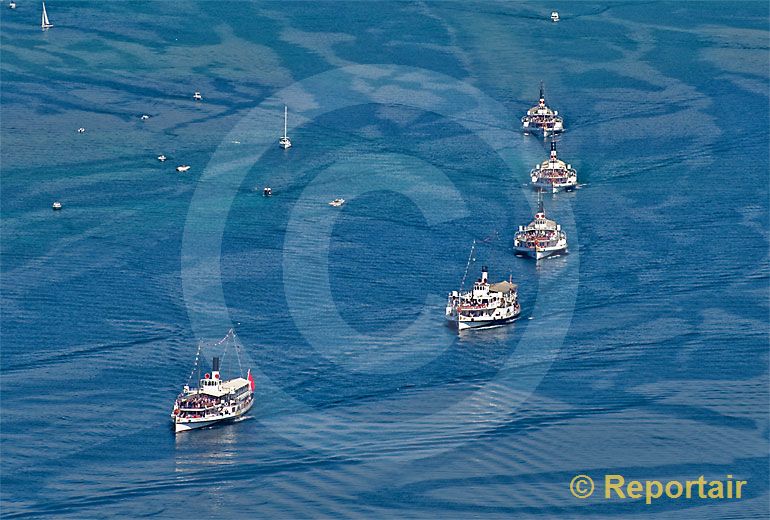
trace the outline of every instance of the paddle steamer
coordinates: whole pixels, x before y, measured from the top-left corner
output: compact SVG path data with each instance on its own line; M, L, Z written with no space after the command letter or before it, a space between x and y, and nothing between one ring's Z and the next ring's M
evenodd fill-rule
M171 417L176 433L207 427L219 423L236 420L248 412L253 404L254 390L255 384L249 369L246 378L238 377L227 380L222 380L220 372L220 357L213 357L211 373L206 373L199 381L198 387L194 388L186 385L175 400ZM231 339L235 342L235 333L231 330L219 344ZM199 345L194 371L199 370L199 362L201 350ZM236 344L236 352L240 367L240 355Z
M552 140L551 145L550 157L533 168L530 173L533 187L541 191L555 193L562 190L569 191L574 190L578 183L576 170L572 168L571 164L567 164L557 157L556 142Z
M522 128L525 133L538 133L545 137L563 132L563 119L559 116L557 112L546 105L543 83L541 81L540 90L540 95L538 104L529 109L526 115L521 118Z
M490 284L488 280L488 269L485 265L482 269L481 278L477 279L471 291L453 291L449 293L445 313L446 320L460 331L473 328L479 328L497 326L512 322L519 317L521 310L518 300L517 285L512 283L511 280Z
M538 210L531 222L525 226L520 226L514 237L514 250L517 255L530 257L539 260L551 256L567 252L567 236L556 221L546 218L541 194L538 201Z

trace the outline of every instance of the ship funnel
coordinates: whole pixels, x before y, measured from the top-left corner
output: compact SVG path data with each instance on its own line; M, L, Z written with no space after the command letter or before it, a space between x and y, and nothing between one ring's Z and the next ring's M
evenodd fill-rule
M220 358L218 357L213 357L212 362L212 375L213 379L219 379L220 367Z
M483 266L482 269L482 283L487 283L488 279L488 268L487 266Z
M540 94L539 98L541 103L542 103L545 101L544 90L544 85L542 81L540 83Z

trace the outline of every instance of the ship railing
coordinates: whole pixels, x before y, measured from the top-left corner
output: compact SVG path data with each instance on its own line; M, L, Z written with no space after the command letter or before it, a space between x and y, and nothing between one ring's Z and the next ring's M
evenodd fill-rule
M457 306L458 312L475 311L480 310L486 310L498 308L490 305L474 305L476 306L469 305Z
M522 242L533 242L538 241L542 242L547 241L553 241L558 240L558 236L554 235L550 236L542 236L524 235L516 238Z
M532 241L520 242L520 245L531 249L534 248L544 248L553 247L558 245L559 240L555 240L545 241L541 240L536 242Z
M218 405L214 405L210 406L196 406L192 407L186 406L181 406L180 405L179 410L185 412L198 412L217 409Z
M543 168L531 171L533 175L537 174L541 177L548 178L567 178L571 176L573 171L565 168L554 169L552 168Z
M197 396L190 400L177 401L178 408L182 410L202 410L215 408L220 405L223 401L209 397L203 397Z

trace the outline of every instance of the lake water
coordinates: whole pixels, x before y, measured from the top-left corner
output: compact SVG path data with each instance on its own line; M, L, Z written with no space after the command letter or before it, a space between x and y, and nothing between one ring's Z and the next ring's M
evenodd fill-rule
M205 516L264 518L349 517L386 518L555 517L767 518L768 476L768 149L768 4L764 2L525 3L253 2L47 2L53 30L40 31L40 5L19 0L17 10L2 9L2 232L1 459L3 516L72 518ZM563 114L567 131L558 139L559 155L579 170L580 190L545 197L546 212L567 230L571 254L536 264L512 255L512 232L531 219L536 197L527 185L529 169L547 157L548 143L520 133L518 119L537 99L539 81L545 82L547 102ZM175 436L168 418L174 399L190 374L199 340L208 361L231 326L236 330L243 362L257 376L256 405L242 422ZM458 335L443 324L445 294L459 288L474 240L466 287L487 263L491 278L518 282L523 314L515 325ZM600 479L609 472L631 479L677 480L738 478L749 481L741 500L604 500ZM581 501L570 494L569 481L582 472L597 479L597 495ZM278 149L283 104L289 105L290 151ZM223 375L238 372L229 349ZM553 7L562 13L558 25L547 20ZM327 206L337 196L348 200L341 209Z

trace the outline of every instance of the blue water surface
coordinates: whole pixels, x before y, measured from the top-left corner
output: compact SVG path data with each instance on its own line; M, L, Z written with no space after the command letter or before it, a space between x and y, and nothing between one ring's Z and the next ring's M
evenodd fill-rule
M2 515L8 518L200 517L247 518L579 518L764 518L768 517L768 300L769 10L767 2L331 2L139 2L50 0L46 5L54 29L40 31L40 5L22 0L0 13L2 191L0 401ZM536 199L527 185L529 169L548 155L543 139L519 133L518 119L536 100L540 81L568 128L558 141L559 154L579 171L580 190L545 197L546 210L569 234L571 254L534 264L511 252L513 231L530 220ZM243 366L257 375L256 405L242 422L174 436L169 417L174 398L190 376L199 340L207 362L231 326L236 330ZM443 323L444 298L461 284L474 240L466 287L487 263L491 277L518 283L523 317L510 326L458 335ZM749 481L740 500L660 499L653 503L603 498L603 474L636 479L676 480L737 478ZM584 501L570 495L569 481L582 472L597 480L597 493ZM289 105L290 151L277 148L283 104ZM226 355L225 375L238 372L234 344ZM348 201L341 209L326 204L338 196ZM554 7L562 16L556 25L548 17Z

